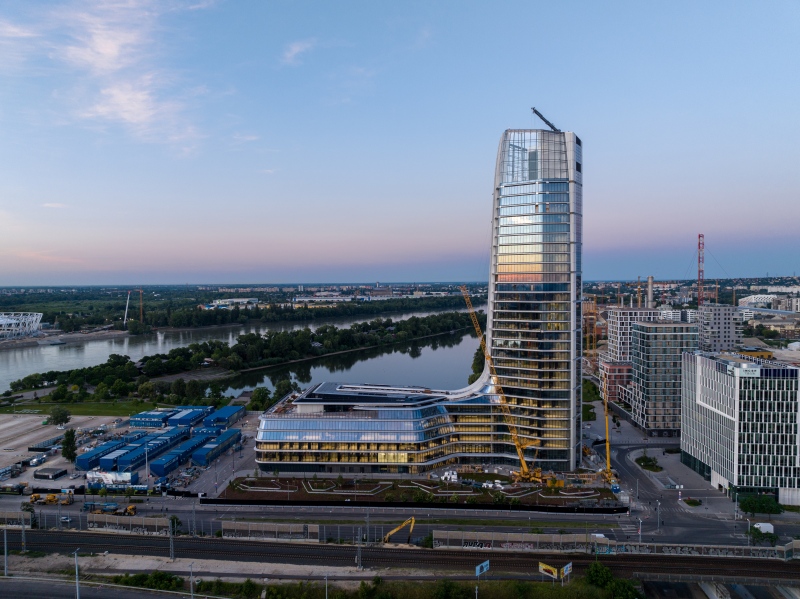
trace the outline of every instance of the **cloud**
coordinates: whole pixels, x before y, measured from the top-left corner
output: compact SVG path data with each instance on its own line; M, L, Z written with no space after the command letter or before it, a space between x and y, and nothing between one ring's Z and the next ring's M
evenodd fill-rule
M46 203L42 204L42 207L49 208L54 208L56 209L65 208L68 206L65 204L55 202L57 203Z
M275 169L262 169L258 171L263 174L273 174L275 173Z
M245 143L254 142L260 139L259 135L249 134L240 134L238 133L233 135L233 140L237 143Z
M4 55L0 60L3 66L37 66L61 82L59 88L52 90L52 97L68 106L65 112L74 120L87 122L94 120L117 123L143 142L184 144L201 137L187 115L187 101L202 94L203 86L181 87L177 73L164 67L165 46L161 41L165 34L162 17L169 13L205 8L209 3L194 3L183 0L114 0L98 3L82 0L73 0L48 11L31 11L26 25L0 20L0 55L15 40L14 54Z
M285 50L282 57L282 62L287 65L294 66L301 64L300 56L313 49L316 45L316 40L311 39L309 40L297 41L288 45Z

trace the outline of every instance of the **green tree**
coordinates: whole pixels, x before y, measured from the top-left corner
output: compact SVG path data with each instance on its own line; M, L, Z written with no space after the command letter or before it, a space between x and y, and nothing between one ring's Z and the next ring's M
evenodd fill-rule
M109 398L109 387L104 383L102 382L97 385L95 389L94 396L95 400L99 401L103 401Z
M592 585L601 588L606 588L614 579L613 575L610 569L604 565L598 562L593 562L589 568L586 575L586 581Z
M177 378L171 385L170 392L181 397L185 397L187 388L185 381L181 378Z
M154 383L148 381L143 383L139 385L138 389L138 393L141 398L146 399L152 399L156 395L156 391Z
M59 406L53 406L50 412L50 415L48 419L49 423L53 425L64 425L68 423L71 418L71 414L66 408Z
M186 386L186 397L191 400L199 400L205 396L205 389L203 385L199 381L192 379L194 380L190 380Z
M77 454L75 430L71 428L65 431L64 438L62 441L62 455L69 462L74 464Z
M254 410L265 410L271 404L270 399L270 393L268 389L264 387L258 387L252 392L250 404L247 409Z
M485 364L485 355L481 346L479 346L473 355L472 372L468 378L468 384L471 384L477 380L484 370Z
M113 384L110 390L114 397L122 397L128 395L128 385L121 379L117 379Z
M743 498L739 503L740 509L744 512L749 513L754 517L756 513L765 514L779 514L784 511L783 506L776 502L773 496L766 495L754 495Z
M622 579L614 579L607 585L606 589L614 599L639 599L643 597L636 589L630 581Z
M174 535L178 534L182 524L181 520L177 516L173 515L169 518L173 536Z

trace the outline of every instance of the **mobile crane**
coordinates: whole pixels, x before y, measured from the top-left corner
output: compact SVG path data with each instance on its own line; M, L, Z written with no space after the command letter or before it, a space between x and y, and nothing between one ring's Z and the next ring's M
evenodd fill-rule
M524 440L520 438L515 418L512 413L496 372L493 360L487 346L466 286L461 286L460 289L466 303L471 320L480 341L480 345L487 363L495 390L500 399L500 407L520 461L520 471L515 478L523 482L543 482L541 468L530 469L525 458L524 452L527 447L537 445L534 462L538 456L541 440Z
M410 543L411 537L415 523L415 517L410 517L401 524L392 530L383 537L383 542L388 543L391 536L397 532L403 529L405 526L410 525L408 534L408 538L407 543Z

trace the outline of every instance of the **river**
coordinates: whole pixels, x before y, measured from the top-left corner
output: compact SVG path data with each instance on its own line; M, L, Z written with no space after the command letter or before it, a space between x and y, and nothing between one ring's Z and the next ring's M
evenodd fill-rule
M11 382L37 372L70 370L104 363L111 354L127 355L135 362L145 356L162 353L197 342L220 340L235 344L238 335L249 333L264 333L271 330L285 331L309 327L313 329L324 324L334 324L338 327L348 327L355 323L381 318L400 320L415 316L421 317L449 310L417 311L297 322L293 321L254 324L237 327L220 327L158 331L152 334L61 345L27 347L0 351L0 392L7 390ZM466 343L471 349L461 347L466 335L455 335L460 342L454 346L441 340L415 345L428 359L421 361L413 356L416 352L410 344L406 349L396 346L387 352L372 350L330 358L330 372L350 382L376 382L416 384L440 388L457 388L464 385L471 363L475 343ZM264 377L269 387L269 375L274 377L275 369L240 377L242 388L250 388ZM318 382L322 362L312 362L309 382ZM450 368L457 363L464 363L459 369L465 374L450 376ZM349 358L352 356L372 355L369 366L363 359ZM421 366L430 361L443 360L440 366ZM350 368L343 368L342 364L351 364ZM301 373L309 369L299 368Z

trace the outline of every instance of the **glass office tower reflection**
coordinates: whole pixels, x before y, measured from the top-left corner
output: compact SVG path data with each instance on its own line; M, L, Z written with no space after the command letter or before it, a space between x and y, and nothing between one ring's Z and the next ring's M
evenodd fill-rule
M576 468L580 462L581 335L582 143L574 133L540 130L507 130L501 138L496 165L493 199L491 266L488 303L487 343L520 437L525 440L528 464L545 470L566 471ZM263 472L380 473L418 474L444 466L460 464L518 466L518 457L487 370L480 379L468 388L448 392L405 386L324 383L308 388L299 397L282 402L261 416L256 446L256 461Z

